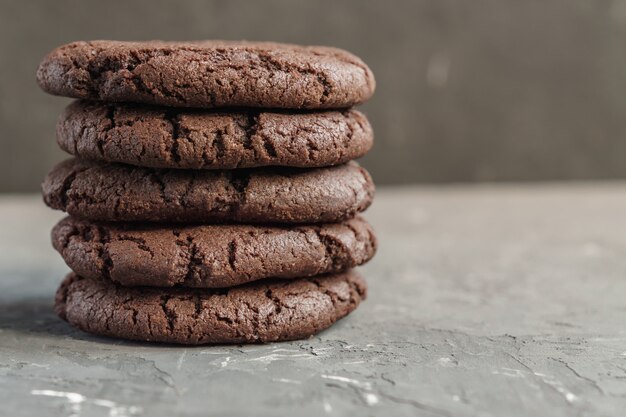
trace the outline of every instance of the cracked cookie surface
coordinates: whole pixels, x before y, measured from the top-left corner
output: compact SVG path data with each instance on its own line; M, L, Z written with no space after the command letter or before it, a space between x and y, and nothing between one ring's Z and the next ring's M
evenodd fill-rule
M364 263L373 257L377 242L371 227L361 216L341 223L290 227L239 225L154 226L146 225L91 222L68 217L60 221L52 231L52 244L73 271L86 278L106 278L126 286L220 288L233 286L266 278L293 278L340 272Z
M356 110L308 112L276 112L252 110L240 110L226 113L207 110L176 109L135 105L116 105L86 101L75 101L66 108L57 123L57 142L64 151L79 157L148 167L194 169L227 169L266 166L317 167L337 165L362 156L371 149L373 142L372 129L364 115Z
M73 158L60 163L47 176L42 186L44 201L50 207L62 210L75 217L93 220L110 221L181 222L291 223L316 223L341 221L353 217L371 204L374 192L374 185L367 171L354 162L333 167L308 169L286 168L265 168L213 171L142 168L119 164L90 161Z
M131 288L118 285L109 280L85 278L72 273L67 276L57 291L55 302L55 312L75 327L87 332L106 336L143 341L185 344L232 343L256 343L306 338L326 328L355 309L366 296L367 287L364 280L354 270L343 273L291 280L266 280L227 289L164 289L140 287Z
M346 108L365 101L374 93L375 81L371 70L356 56L337 48L259 42L227 41L161 42L80 41L60 46L43 59L37 71L38 84L48 93L78 98L117 102L133 102L179 107L213 108L234 106L295 109Z

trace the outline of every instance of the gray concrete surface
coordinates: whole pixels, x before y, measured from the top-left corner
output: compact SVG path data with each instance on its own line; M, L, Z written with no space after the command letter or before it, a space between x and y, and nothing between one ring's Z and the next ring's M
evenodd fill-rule
M299 342L249 346L209 346L188 348L131 343L96 337L75 331L51 313L51 296L66 268L49 246L48 231L59 214L46 210L36 197L2 197L0 205L0 416L237 416L241 415L356 416L623 416L626 409L626 219L626 182L596 184L483 186L439 188L402 188L381 190L368 215L380 236L381 248L376 260L362 269L370 283L370 297L356 313L317 337Z
M361 56L374 70L379 85L373 100L361 108L371 120L376 132L376 149L362 161L380 184L430 182L611 178L626 178L626 140L626 0L254 0L107 0L0 0L0 192L35 191L52 164L64 157L54 142L54 123L69 100L45 95L36 85L33 74L41 58L51 49L66 42L84 39L146 40L155 38L175 40L214 38L262 40L331 45L345 48Z

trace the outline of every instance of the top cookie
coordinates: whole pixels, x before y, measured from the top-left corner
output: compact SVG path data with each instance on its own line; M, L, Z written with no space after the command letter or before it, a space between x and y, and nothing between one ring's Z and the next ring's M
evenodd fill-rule
M373 93L376 85L371 70L356 56L336 48L313 46L309 47L274 43L219 41L173 42L152 41L144 42L94 41L70 43L55 49L42 61L37 72L37 81L47 93L85 99L94 99L115 102L134 102L179 107L211 108L240 106L249 107L303 109L344 108L366 101Z

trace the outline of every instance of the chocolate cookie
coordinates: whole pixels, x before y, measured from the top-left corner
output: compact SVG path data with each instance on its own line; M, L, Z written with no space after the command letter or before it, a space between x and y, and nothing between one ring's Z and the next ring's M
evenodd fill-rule
M225 171L188 171L131 167L127 165L69 159L56 166L48 175L42 186L45 203L53 208L63 210L75 217L108 221L181 222L302 223L336 222L352 217L369 206L373 198L374 186L368 173L354 162L329 168L317 168L305 170L294 168L265 168Z
M164 287L179 286L205 288L229 287L265 278L294 278L343 271L369 261L376 251L376 239L370 226L361 216L341 223L292 227L237 225L204 225L173 227L112 223L94 223L67 217L59 222L52 231L53 245L74 272L88 278L107 278L126 286L151 286Z
M118 162L147 167L197 169L226 169L268 166L317 167L337 165L362 156L373 146L373 130L364 115L355 110L296 113L257 111L250 110L226 113L218 113L207 110L171 109L149 107L138 105L110 105L95 102L77 101L68 106L57 123L57 140L61 148L71 154L90 159Z
M141 287L130 288L118 285L109 280L84 278L74 274L68 275L56 293L55 308L58 315L77 328L90 333L134 340L185 344L230 343L252 343L299 339L308 337L326 328L355 309L366 296L366 283L354 270L339 274L289 280L269 280L221 290L197 289L164 289Z
M141 42L93 41L68 43L52 51L41 63L37 72L37 79L41 87L48 93L84 99L93 99L114 102L134 102L179 107L213 108L234 106L299 109L344 108L363 102L373 94L375 83L372 72L359 58L341 49L314 46L308 47L285 44L223 41L167 42L157 41Z

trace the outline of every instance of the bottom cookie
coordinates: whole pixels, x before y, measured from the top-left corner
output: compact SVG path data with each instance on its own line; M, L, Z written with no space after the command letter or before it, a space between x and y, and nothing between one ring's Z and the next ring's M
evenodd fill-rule
M67 276L57 291L55 302L55 312L74 326L89 333L134 340L195 345L214 343L254 343L300 339L308 337L326 328L355 309L366 296L367 288L365 282L359 274L352 270L344 273L291 280L266 280L227 289L198 289L138 287L123 287L108 280L85 278L72 273Z

